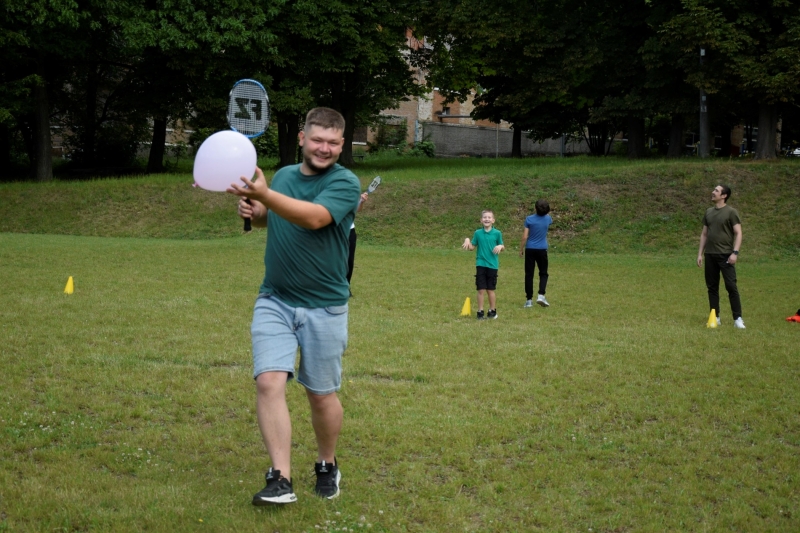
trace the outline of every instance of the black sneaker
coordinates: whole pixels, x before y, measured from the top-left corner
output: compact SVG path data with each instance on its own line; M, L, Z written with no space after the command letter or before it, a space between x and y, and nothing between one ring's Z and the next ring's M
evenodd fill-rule
M296 495L294 494L291 481L280 475L280 471L270 468L266 475L266 486L260 491L253 496L252 505L261 506L272 504L281 504L292 503L297 501Z
M485 311L481 310L477 312L477 319L479 320L483 320L485 317L484 312Z
M320 463L315 463L315 473L317 477L315 492L318 496L328 499L334 499L340 495L339 486L341 475L336 461L332 464L323 461Z
M495 309L491 309L493 310L489 310L488 313L487 318L490 319L497 319L497 313Z

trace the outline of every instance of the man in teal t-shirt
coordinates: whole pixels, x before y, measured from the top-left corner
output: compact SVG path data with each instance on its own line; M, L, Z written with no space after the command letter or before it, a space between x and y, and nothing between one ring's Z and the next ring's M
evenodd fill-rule
M349 293L346 275L349 233L360 199L360 183L355 175L336 163L343 147L344 119L336 110L316 107L308 113L304 129L298 134L303 156L302 164L279 169L269 186L258 168L254 182L242 177L245 186L232 184L228 191L241 197L238 207L240 217L251 218L253 227L268 227L268 236L265 254L265 274L255 306L251 330L259 428L271 462L264 488L253 496L253 505L284 504L296 501L291 474L291 420L286 399L286 382L294 376L298 347L302 350L296 381L305 387L312 413L311 418L317 442L316 479L315 493L329 500L338 496L341 476L335 450L343 419L343 409L336 393L341 385L342 356L347 344L348 299Z
M481 217L482 228L476 230L471 241L468 237L463 241L462 248L468 250L477 250L476 257L476 281L478 312L476 317L480 320L485 318L496 319L497 317L495 293L499 266L498 254L505 249L501 232L493 227L495 220L493 212L489 210L483 210ZM484 297L488 293L489 303L489 313L484 317Z

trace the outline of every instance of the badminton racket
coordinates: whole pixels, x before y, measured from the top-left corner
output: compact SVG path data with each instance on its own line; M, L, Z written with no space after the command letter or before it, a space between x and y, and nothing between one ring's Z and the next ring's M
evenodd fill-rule
M227 119L231 129L242 134L251 139L255 138L263 134L269 126L270 118L269 98L266 90L262 84L255 80L249 79L243 79L236 82L230 92L227 114ZM247 217L244 221L244 231L248 233L251 229L251 220ZM246 203L251 203L248 198Z

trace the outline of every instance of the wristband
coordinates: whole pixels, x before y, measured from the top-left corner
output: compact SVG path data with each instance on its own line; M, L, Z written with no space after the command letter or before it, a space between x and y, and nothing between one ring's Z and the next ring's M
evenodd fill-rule
M732 252L733 254L738 256L739 255L739 251L737 250L735 250Z

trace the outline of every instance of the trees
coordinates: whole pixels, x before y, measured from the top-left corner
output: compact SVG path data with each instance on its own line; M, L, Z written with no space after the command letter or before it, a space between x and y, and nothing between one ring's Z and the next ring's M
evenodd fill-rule
M403 98L420 94L423 88L416 84L406 58L412 52L406 45L406 29L413 24L413 6L409 4L380 0L356 2L311 0L297 0L286 4L275 28L279 60L264 65L264 70L274 79L270 94L275 94L274 105L278 122L281 150L281 164L287 164L296 144L296 131L304 113L314 105L329 106L341 112L346 121L345 142L340 160L345 164L352 164L352 140L355 127L373 122L381 110L393 107Z
M756 158L774 158L778 115L782 106L796 106L800 88L800 17L798 13L798 1L762 0L710 1L686 0L663 25L664 43L681 48L684 54L680 62L689 83L726 103L740 119L751 113L754 107L758 107L759 141L756 150ZM697 50L702 47L706 50L706 59L701 67L697 59Z
M0 167L5 171L11 167L11 152L15 132L21 133L30 162L29 175L36 180L45 181L52 179L52 166L50 126L52 92L63 78L63 71L59 66L62 62L71 58L79 46L77 37L81 26L85 24L88 16L71 0L7 0L0 15L0 65L0 120L3 149L0 153Z
M593 153L601 155L607 152L607 135L616 132L623 118L635 110L640 115L644 113L642 97L635 97L632 85L641 86L640 77L643 67L631 51L641 46L645 36L645 8L636 1L601 1L590 4L575 0L561 0L544 3L520 1L488 2L483 0L448 5L448 16L437 19L425 28L433 33L434 55L431 83L445 88L452 98L464 98L470 88L479 86L474 117L513 122L515 129L528 129L534 138L542 139L574 131L589 131L589 146Z
M428 5L426 32L434 46L430 83L440 87L452 98L464 99L470 89L478 87L474 117L506 120L531 131L534 138L545 138L574 127L587 132L591 151L602 154L606 145L598 137L622 128L627 131L630 157L639 157L644 154L645 118L671 116L670 155L681 155L683 124L694 121L698 108L698 90L709 95L712 120L725 128L748 113L748 102L758 102L761 134L757 157L768 157L772 152L778 112L795 103L800 87L800 30L797 2L785 0L654 0L643 2L634 0L586 2L566 0L532 3L519 0L467 0L463 2L445 0ZM699 64L699 48L708 50L704 65Z
M284 0L267 0L255 3L238 0L202 0L176 3L160 0L129 0L111 3L92 0L78 4L70 0L38 1L9 0L0 20L0 37L3 41L0 101L4 141L0 146L9 146L13 133L22 133L37 179L50 179L50 121L59 120L71 146L75 164L91 167L132 158L151 121L155 124L149 169L160 170L167 122L189 117L197 100L205 99L210 79L241 77L244 68L270 57L271 35L267 28L270 15ZM0 155L11 157L4 148Z
M338 109L348 121L342 163L352 163L351 142L354 127L372 123L382 109L394 107L401 99L423 93L409 65L429 67L428 83L454 99L463 99L476 89L474 117L512 122L517 155L523 129L536 140L581 131L595 155L607 154L614 132L626 131L630 157L644 156L645 125L658 116L671 121L669 155L681 155L683 126L695 122L699 90L708 95L711 120L721 131L742 120L759 124L758 158L773 157L778 116L794 117L800 88L800 18L797 0L599 0L589 3L584 0L428 0L412 3L401 0L258 0L197 0L177 3L165 0L122 0L110 3L97 0L6 0L0 21L0 167L6 172L16 150L27 151L31 175L44 180L52 177L50 125L60 124L72 149L73 164L90 167L131 159L139 142L150 136L149 172L162 170L167 124L188 120L198 127L223 128L226 95L234 80L253 76L267 85L280 140L281 165L295 161L297 132L307 109L322 104ZM410 50L405 44L408 27L425 36L433 48ZM697 50L708 50L701 66Z
M257 71L259 62L274 57L274 34L270 31L277 8L284 4L283 0L257 2L208 0L185 3L148 0L144 3L132 2L128 12L120 19L122 35L129 48L132 68L130 79L130 105L145 113L153 123L148 172L163 170L164 146L168 124L187 120L214 95L220 100L214 109L224 115L224 97L234 81Z

